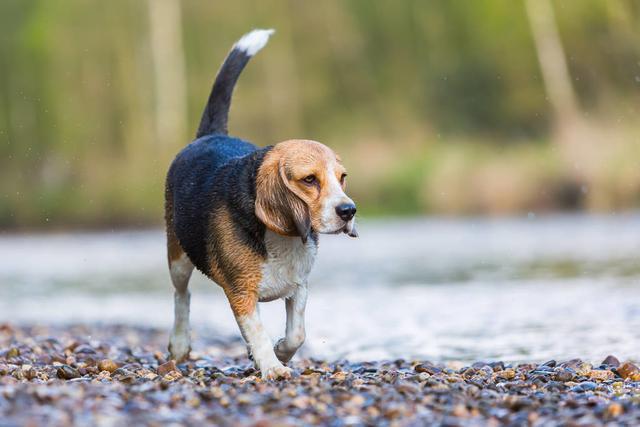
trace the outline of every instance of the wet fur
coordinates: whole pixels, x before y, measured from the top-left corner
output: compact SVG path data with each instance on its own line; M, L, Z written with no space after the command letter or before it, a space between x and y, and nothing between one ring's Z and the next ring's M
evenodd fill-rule
M179 359L187 358L190 348L188 279L195 267L223 288L242 334L264 378L288 377L292 371L281 363L289 360L304 341L304 312L307 294L307 280L317 252L318 232L344 232L353 236L355 232L352 218L339 219L336 212L339 203L353 203L344 193L344 167L331 149L315 141L293 140L282 142L272 147L259 148L248 142L227 135L227 119L233 88L242 70L252 56L265 45L272 30L254 30L241 38L227 57L216 79L201 121L196 139L179 153L171 164L166 178L165 205L168 262L175 291L175 316L169 347L172 357ZM273 345L260 320L257 302L286 298L287 322L285 337ZM315 178L312 184L304 180L311 175Z

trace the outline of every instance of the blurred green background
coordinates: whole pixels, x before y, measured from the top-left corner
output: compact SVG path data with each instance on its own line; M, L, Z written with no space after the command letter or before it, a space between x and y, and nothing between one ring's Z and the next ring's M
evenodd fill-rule
M500 215L555 210L616 211L640 206L640 2L628 0L552 1L548 0L338 1L304 2L295 0L218 2L206 0L109 0L2 0L0 9L0 228L144 226L162 223L164 173L176 152L192 139L215 73L231 45L244 33L254 28L276 28L275 37L246 69L235 92L229 132L263 146L296 137L320 140L338 150L350 171L349 188L363 216L414 214Z

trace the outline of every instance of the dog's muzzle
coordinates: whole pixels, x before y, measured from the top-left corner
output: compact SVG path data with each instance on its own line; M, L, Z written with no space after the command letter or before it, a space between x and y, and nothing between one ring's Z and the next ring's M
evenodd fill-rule
M356 208L355 204L351 202L339 204L335 209L336 213L345 223L344 227L342 228L342 232L352 237L358 237L357 231L355 227L355 220Z

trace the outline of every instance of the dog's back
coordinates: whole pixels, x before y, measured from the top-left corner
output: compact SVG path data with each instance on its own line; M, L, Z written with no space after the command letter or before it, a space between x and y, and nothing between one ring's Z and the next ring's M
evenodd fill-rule
M239 139L220 134L206 136L196 140L180 152L173 162L168 172L166 186L166 203L167 227L171 228L180 245L189 256L199 270L208 273L208 267L206 263L205 244L204 238L207 234L208 217L220 201L228 199L226 191L238 185L236 178L239 169L246 167L247 162L234 162L239 164L229 164L235 159L243 159L257 149L254 145ZM234 169L235 173L225 174L225 166L229 169Z
M165 213L169 243L169 258L181 256L182 251L186 252L195 266L206 274L210 273L206 261L206 244L204 238L209 221L208 216L215 210L217 202L230 199L233 195L221 194L232 188L236 191L241 191L247 184L242 178L244 168L248 174L252 164L260 155L257 147L250 143L227 135L228 114L234 87L240 74L252 56L265 45L272 30L256 30L246 35L237 42L229 53L217 75L201 119L195 140L183 149L172 162L167 175L165 195ZM244 189L250 193L251 189Z

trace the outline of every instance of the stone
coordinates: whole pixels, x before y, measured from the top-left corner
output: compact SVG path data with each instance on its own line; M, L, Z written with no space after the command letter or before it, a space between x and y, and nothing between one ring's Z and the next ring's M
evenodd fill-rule
M497 377L508 380L511 380L515 378L516 374L515 370L512 368L508 368L504 370L496 373Z
M423 373L423 372L427 373L431 375L434 375L442 372L442 370L430 364L426 363L422 364L419 364L414 367L414 370L419 373Z
M118 365L113 361L109 359L103 359L98 363L98 367L100 371L108 371L109 373L113 373L117 368L118 370Z
M622 364L616 368L617 373L624 379L630 379L634 381L640 380L640 368L634 364L629 361L627 361Z
M24 364L21 366L21 370L25 379L30 380L36 377L36 371L31 364Z
M178 371L178 369L174 360L171 360L157 367L157 374L163 377L169 373L173 371Z
M79 372L74 368L68 365L61 365L57 370L57 374L58 378L70 380L71 379L78 378L81 376Z
M608 416L613 418L618 417L624 413L624 409L622 405L621 404L617 402L613 402L607 407L606 412Z
M611 380L615 378L615 374L612 371L608 370L592 370L589 374L589 378L599 381L604 381Z
M540 365L547 367L552 368L556 367L557 363L557 361L555 360L550 360Z
M162 380L166 382L172 382L183 377L180 371L176 370L173 370L168 372L163 376L162 375Z
M347 373L343 371L338 371L330 376L331 379L338 382L344 382L347 377Z
M73 424L69 413L99 425L122 425L132 416L148 417L155 425L334 425L636 425L640 415L640 396L635 378L640 381L640 366L628 361L614 368L615 361L610 358L595 368L579 359L563 363L526 363L480 362L474 365L388 360L353 363L345 360L331 361L301 358L290 363L290 367L303 374L281 382L263 382L248 363L240 340L211 340L208 348L192 360L182 364L168 363L152 351L165 345L165 331L132 327L94 330L78 325L70 332L65 329L16 329L17 336L3 337L0 327L0 425L49 425L54 418L62 425ZM6 354L10 348L20 349L19 357L9 359ZM72 339L83 344L65 347ZM7 413L5 408L18 408Z
M620 365L620 361L616 357L612 355L608 355L602 362L603 365L605 365L613 367L617 367Z
M83 344L78 346L73 349L73 352L79 354L94 354L97 352L92 347L86 344Z
M560 367L555 369L554 373L553 378L555 381L566 382L573 380L575 376L575 372L573 369Z
M587 381L580 383L579 386L583 391L592 391L596 389L597 388L597 384L593 382Z
M452 415L459 418L467 418L471 415L465 405L461 404L457 404L452 410Z
M581 376L589 376L592 370L592 365L589 363L579 363L576 369L576 373Z

